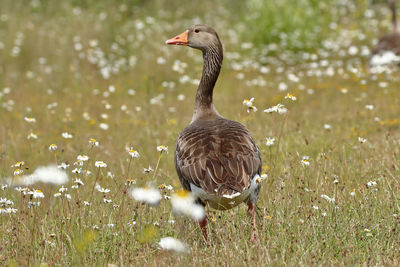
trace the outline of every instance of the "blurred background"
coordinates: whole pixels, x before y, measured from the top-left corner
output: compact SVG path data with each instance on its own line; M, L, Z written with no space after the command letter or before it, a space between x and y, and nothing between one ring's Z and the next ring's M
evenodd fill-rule
M281 64L294 64L308 60L310 53L322 52L325 57L355 58L356 64L369 56L368 49L372 48L380 35L390 30L390 12L385 1L351 0L338 0L320 1L316 0L282 1L275 0L267 1L256 0L244 1L207 1L196 2L149 0L145 1L77 0L56 1L46 0L2 0L0 15L0 83L4 86L8 83L23 82L21 74L26 77L41 76L41 84L52 87L63 87L78 81L82 86L94 79L121 79L127 75L132 76L143 74L155 76L153 80L158 85L157 76L168 69L163 67L155 73L154 68L159 56L167 58L175 50L164 46L164 40L197 23L207 24L215 28L221 37L227 53L225 65L232 68L232 62L242 57L262 65ZM352 46L357 46L357 51L348 49ZM192 51L180 51L180 53L192 53ZM66 73L72 73L73 78Z

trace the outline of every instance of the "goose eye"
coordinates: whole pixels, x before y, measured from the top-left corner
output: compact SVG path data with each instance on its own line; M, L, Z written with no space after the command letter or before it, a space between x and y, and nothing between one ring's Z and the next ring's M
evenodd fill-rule
M199 29L195 29L194 31L195 33L199 33Z

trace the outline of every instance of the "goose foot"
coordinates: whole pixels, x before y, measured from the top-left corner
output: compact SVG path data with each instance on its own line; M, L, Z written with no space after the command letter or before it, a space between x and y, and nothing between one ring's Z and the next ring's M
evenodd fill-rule
M207 217L204 217L203 219L199 221L200 228L201 228L204 239L206 242L207 243L208 243L207 228L206 230L207 221Z

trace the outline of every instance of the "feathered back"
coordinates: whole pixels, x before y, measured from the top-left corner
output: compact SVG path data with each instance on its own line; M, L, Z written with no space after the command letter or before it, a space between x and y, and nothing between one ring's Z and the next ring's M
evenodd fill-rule
M202 189L207 193L220 195L230 195L242 192L250 187L252 178L261 171L261 158L257 147L247 129L242 124L220 117L210 120L197 120L184 129L177 139L177 143L175 157L176 168L180 179L185 189L190 190L190 183Z

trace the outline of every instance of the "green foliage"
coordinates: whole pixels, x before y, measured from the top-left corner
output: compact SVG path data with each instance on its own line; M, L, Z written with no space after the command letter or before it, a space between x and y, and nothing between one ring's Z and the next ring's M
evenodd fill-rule
M278 44L283 49L295 51L314 50L321 46L321 42L330 34L329 24L332 20L331 8L332 4L327 1L309 0L301 0L297 1L285 0L271 0L267 1L255 0L247 1L248 5L248 9L245 14L250 27L246 28L246 32L255 43L261 45L267 45L273 43Z

